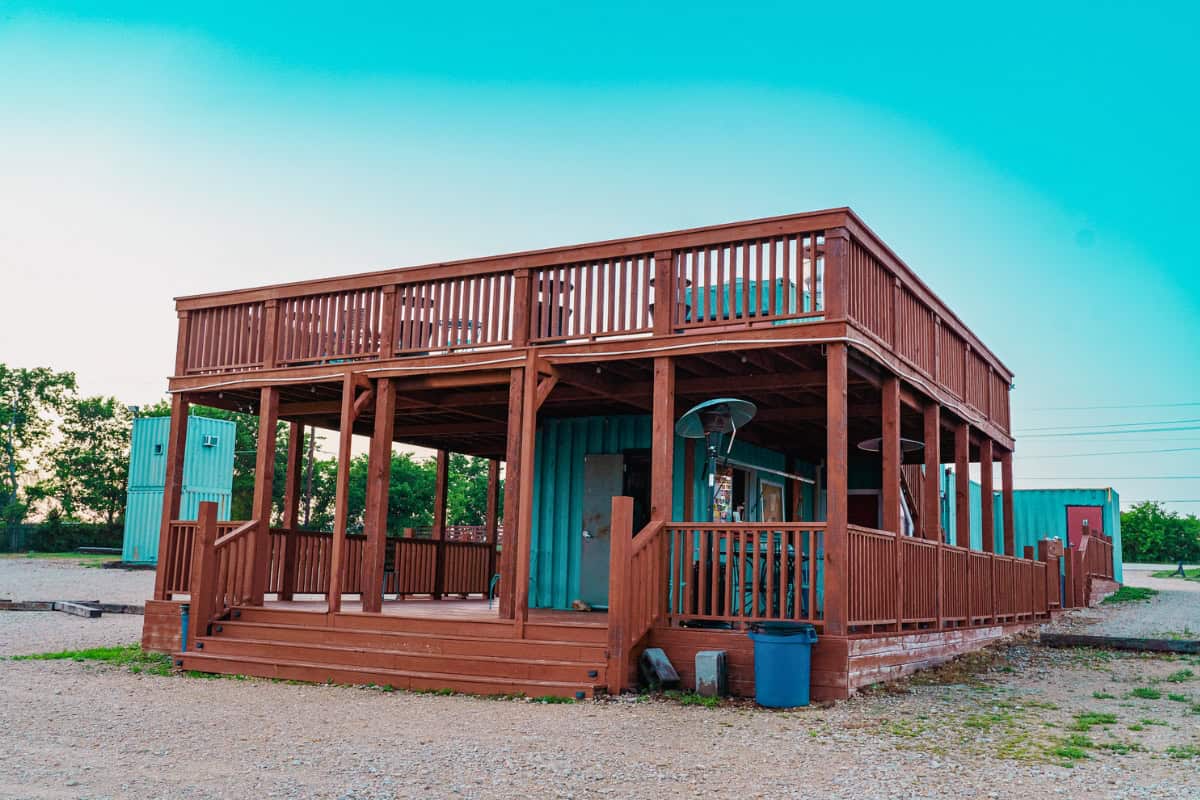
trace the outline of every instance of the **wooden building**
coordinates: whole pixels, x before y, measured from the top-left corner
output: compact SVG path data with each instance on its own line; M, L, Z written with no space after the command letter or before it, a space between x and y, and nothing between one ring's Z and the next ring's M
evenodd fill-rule
M662 646L688 682L697 650L725 649L734 693L753 693L753 655L745 626L769 619L811 622L819 631L813 670L813 697L836 698L1039 622L1058 605L1057 565L1013 550L1009 370L850 209L843 208L632 238L178 299L179 345L171 385L173 418L155 600L148 605L144 641L151 648L180 651L180 604L190 602L185 667L204 671L492 693L580 696L630 687L641 649ZM386 530L390 447L398 441L440 451L439 485L444 499L446 451L491 458L493 488L504 461L502 544L496 547L497 499L477 542L448 536L442 498L430 539ZM254 520L219 523L210 507L195 521L179 521L179 471L190 403L254 411L261 419ZM296 528L302 425L339 431L340 469L334 531L313 533ZM675 421L692 405L716 396L750 400L758 410L711 477L721 501L710 505L703 443L675 436ZM1000 486L1000 513L982 508L982 549L944 538L938 476L944 464L957 464L957 491L968 497L968 464L979 463L985 496ZM360 533L349 533L348 465L353 434L371 437L366 509ZM286 475L273 475L276 421L292 423ZM271 520L272 484L286 484L283 520Z

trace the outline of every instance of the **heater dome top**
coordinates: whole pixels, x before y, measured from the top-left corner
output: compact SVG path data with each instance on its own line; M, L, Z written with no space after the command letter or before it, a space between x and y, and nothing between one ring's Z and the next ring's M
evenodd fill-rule
M675 432L683 438L704 438L711 433L729 433L742 427L753 418L757 410L756 406L750 401L732 398L717 398L700 403L681 416L675 426Z

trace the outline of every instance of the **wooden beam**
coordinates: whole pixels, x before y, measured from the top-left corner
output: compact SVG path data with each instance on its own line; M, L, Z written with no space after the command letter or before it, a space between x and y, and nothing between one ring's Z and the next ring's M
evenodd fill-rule
M940 432L940 408L937 403L928 403L923 410L925 473L923 482L922 503L922 537L931 540L941 540L941 515L940 492L941 479Z
M1013 453L1009 450L1003 450L1000 455L1003 488L1002 489L1002 504L1004 552L1008 554L1015 554L1015 536L1013 468Z
M349 478L353 430L353 411L355 399L355 381L352 373L347 371L343 379L341 413L339 427L338 463L335 490L334 527L330 543L331 548L329 582L327 593L327 609L329 613L336 613L341 611L341 597L345 570L346 548L349 508Z
M296 530L299 525L300 486L303 467L304 426L296 422L291 422L289 428L282 525L285 531L284 536L283 559L279 599L289 601L293 598L296 574L297 542Z
M901 461L900 432L900 406L899 379L894 376L889 376L884 379L882 390L882 480L883 528L888 531L899 533L901 528L900 471Z
M969 450L969 425L965 422L960 422L956 427L954 436L955 454L956 541L959 547L970 547L970 499Z
M848 452L847 405L847 346L843 343L832 343L827 346L827 506L825 539L826 559L825 588L825 633L835 636L846 635L848 615Z
M276 439L278 420L279 388L267 387L261 390L259 409L259 421L253 501L251 515L258 522L252 538L253 563L250 571L251 581L247 595L251 605L262 605L267 586L271 560L270 531L275 471Z
M516 570L516 552L523 537L520 530L521 517L519 510L522 478L521 463L524 375L523 367L511 370L508 410L508 426L505 459L504 506L504 539L500 556L499 611L501 619L510 619L514 618Z
M374 399L374 389L370 387L357 396L354 403L352 414L354 422L360 417L362 413Z
M155 600L167 600L166 571L168 567L171 522L178 518L182 495L183 473L190 405L189 397L181 393L172 395L170 425L168 436L164 489L154 593ZM181 326L187 321L181 319Z
M379 613L382 607L390 487L395 397L390 378L379 378L376 385L376 404L374 426L369 455L364 518L366 540L363 552L362 579L363 583L362 608L365 613Z
M669 357L657 357L654 362L654 384L651 441L651 498L650 519L670 521L672 517L673 501L675 394L675 362Z
M995 553L994 518L994 489L993 478L994 456L993 443L991 439L985 436L980 445L980 452L982 544L984 552ZM1008 555L1016 555L1012 551Z
M537 388L536 405L539 410L559 381L559 376L551 373L548 377L540 379Z

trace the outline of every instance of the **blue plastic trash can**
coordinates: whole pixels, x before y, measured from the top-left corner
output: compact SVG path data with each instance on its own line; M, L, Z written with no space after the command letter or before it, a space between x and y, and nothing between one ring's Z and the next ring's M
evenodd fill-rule
M756 702L762 706L772 708L786 708L809 705L810 700L810 677L811 651L817 640L815 628L809 624L773 622L756 624L748 633L754 644Z

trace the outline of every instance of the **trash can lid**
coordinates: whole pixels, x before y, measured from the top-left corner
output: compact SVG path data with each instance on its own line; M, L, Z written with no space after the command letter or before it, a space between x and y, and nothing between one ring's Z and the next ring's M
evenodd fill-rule
M815 639L816 631L812 624L781 621L764 621L752 623L749 627L751 631L780 636L808 634Z

